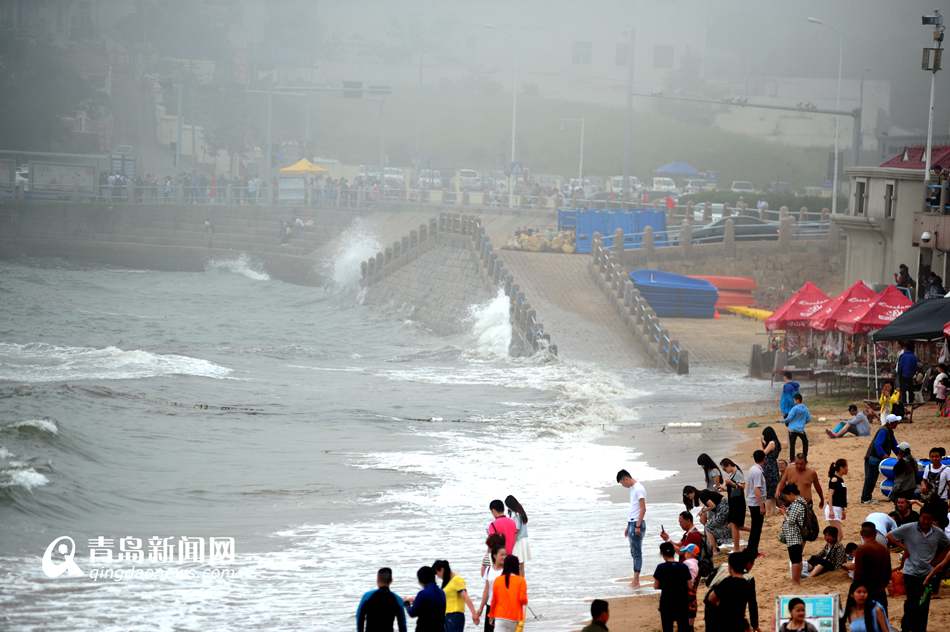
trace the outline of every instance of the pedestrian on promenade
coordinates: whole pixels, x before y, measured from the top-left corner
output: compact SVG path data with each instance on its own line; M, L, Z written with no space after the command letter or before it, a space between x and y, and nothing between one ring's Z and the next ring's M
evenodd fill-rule
M733 551L737 553L740 549L740 532L745 526L746 505L745 494L746 482L742 469L730 459L725 458L719 463L725 475L722 490L727 495L729 504L727 520L731 530L733 543Z
M819 509L824 507L824 497L822 488L819 481L817 471L809 466L804 453L797 453L793 466L787 467L779 484L777 493L781 494L787 484L794 483L798 489L800 494L808 505L813 505L813 489L819 496Z
M653 588L660 591L659 610L663 632L672 632L675 622L677 632L687 632L690 628L688 621L688 587L691 580L690 571L685 564L675 561L676 551L671 542L662 542L659 548L660 554L663 560L656 568L653 574L654 581Z
M524 610L528 602L526 581L519 576L520 562L516 556L508 556L505 560L502 575L495 580L492 592L491 614L494 619L494 628L496 632L515 632L520 623L524 621Z
M787 546L788 555L791 565L791 577L793 584L799 585L801 580L804 540L803 533L805 526L805 521L807 506L799 491L798 486L794 483L787 483L781 492L787 507L785 519L781 528L780 541Z
M882 605L871 597L868 588L856 581L852 584L840 622L840 630L848 629L852 632L890 632L891 628L888 620L886 611Z
M783 374L783 386L779 404L781 418L785 419L791 409L795 404L794 397L800 390L800 384L793 380L792 373L786 370Z
M872 495L878 479L880 462L891 454L897 448L897 441L893 431L903 418L899 416L891 414L884 415L882 408L881 427L876 432L870 443L865 456L865 475L861 498L862 504L868 504L872 502Z
M505 515L505 507L503 502L499 499L491 500L490 507L490 511L493 518L492 522L488 525L488 534L499 534L503 536L505 540L506 553L511 556L517 537L517 525L513 520Z
M520 572L521 577L525 577L525 563L530 560L530 549L528 537L528 517L521 503L512 495L508 495L505 499L505 504L508 510L508 517L514 521L517 528L513 553L519 560L521 565Z
M919 522L902 525L890 532L887 537L892 546L903 546L907 554L903 569L903 575L906 597L901 625L902 632L923 632L927 630L930 604L930 591L924 591L929 587L932 591L933 585L924 583L927 578L934 578L932 563L939 552L950 546L950 541L944 532L934 527L935 518L930 507L924 506L921 511Z
M886 612L888 605L886 588L891 578L891 558L887 546L880 543L877 539L877 528L873 522L863 522L860 531L862 542L855 551L853 562L844 566L853 572L853 581L851 587L851 593L860 585L865 587L869 593L869 598L880 604Z
M802 446L802 452L807 459L808 449L808 438L806 432L806 425L812 420L810 412L804 403L801 393L797 393L792 397L795 403L784 418L784 422L788 429L789 443L789 459L794 459L796 454L795 450L797 441L801 438Z
M386 566L377 571L377 589L366 592L362 597L356 612L357 626L357 632L393 632L393 624L397 624L399 632L407 632L407 627L403 600L390 590L392 579L392 570Z
M608 632L607 623L609 619L609 605L607 601L600 599L593 599L590 609L592 622L583 628L581 632Z
M754 581L750 581L744 576L749 556L744 553L731 553L728 557L728 576L723 579L710 588L706 599L713 608L715 624L711 626L708 618L706 622L706 629L724 632L744 632L750 628L756 632L759 628L757 602ZM748 608L749 618L744 617Z
M824 510L826 522L838 529L839 533L843 533L842 521L846 519L847 505L847 488L844 478L848 472L848 463L846 459L841 458L832 463L829 469L828 480L828 486L831 497L830 502L825 504Z
M628 471L621 469L616 476L617 482L630 491L630 506L627 524L624 535L629 541L631 555L633 560L634 575L630 585L634 588L640 587L640 575L642 568L642 544L646 529L645 517L647 509L646 504L646 491L643 485L632 477Z
M766 484L766 494L765 511L767 515L773 515L776 509L775 504L775 498L778 483L782 475L780 471L778 462L782 446L774 429L770 426L765 426L762 431L761 446L766 458L763 468Z
M765 507L768 496L766 479L764 467L767 460L764 450L756 450L753 454L754 465L749 470L745 490L745 500L749 510L751 524L746 551L753 556L757 555L765 516Z
M444 632L446 603L445 595L435 582L435 573L431 566L423 566L417 572L417 579L422 588L414 598L410 597L406 599L407 612L409 616L417 619L416 632Z
M468 593L465 580L460 576L452 571L447 560L436 560L432 567L437 578L441 580L441 587L445 597L445 632L463 632L465 625L465 607L467 606L472 616L473 622L477 627L479 620L479 615Z
M697 464L702 467L704 472L705 488L711 491L719 491L719 488L722 483L722 476L721 472L711 457L707 453L702 453L697 458Z

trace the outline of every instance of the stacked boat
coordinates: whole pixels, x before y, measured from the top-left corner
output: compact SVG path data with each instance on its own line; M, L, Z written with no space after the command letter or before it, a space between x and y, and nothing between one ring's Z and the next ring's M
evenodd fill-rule
M647 300L654 311L660 317L714 318L719 293L716 287L707 280L653 269L642 269L630 272L630 277L642 296Z

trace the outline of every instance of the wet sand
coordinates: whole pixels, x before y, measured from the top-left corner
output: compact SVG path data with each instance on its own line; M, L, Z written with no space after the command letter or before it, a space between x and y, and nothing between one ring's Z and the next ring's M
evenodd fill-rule
M845 416L846 406L820 405L811 409L814 420L808 427L810 464L817 469L823 490L826 486L828 467L833 460L844 457L849 461L849 473L847 477L849 507L844 526L843 542L860 542L859 530L865 516L874 511L892 511L892 506L877 492L871 505L860 505L860 491L863 484L863 458L869 441L869 437L852 437L830 440L823 430ZM799 590L791 589L786 548L778 542L778 533L782 523L782 516L768 516L763 529L761 548L766 556L758 559L753 572L756 580L761 630L774 629L774 603L776 595L793 593L810 594L826 594L837 591L845 600L850 580L843 569L814 578L805 578ZM660 631L657 593L647 589L647 594L639 594L610 600L611 616L609 627L614 630ZM950 444L950 420L936 417L933 406L928 406L916 410L914 424L901 424L895 431L898 441L908 441L916 458L925 457L931 447ZM735 420L735 428L745 437L730 456L745 469L752 464L751 453L757 447L762 427L771 422L783 444L783 453L787 456L787 436L784 426L773 419L778 415L762 413L759 406L743 404L748 409L755 409L755 414ZM943 598L933 600L930 609L929 630L950 630L950 590L943 589ZM889 597L890 619L895 629L900 629L900 619L903 612L903 597ZM704 630L702 597L706 588L701 584L696 630ZM805 558L817 553L824 544L820 538L817 542L806 543ZM675 491L667 490L665 497L653 499L674 503L680 497ZM746 428L750 421L757 421L759 428ZM897 567L898 555L892 554L892 564ZM823 516L818 513L822 528L826 525ZM646 577L644 584L652 586L652 578ZM725 455L710 453L717 461ZM824 423L816 421L821 416L829 420ZM716 562L726 561L723 555L717 557ZM682 457L692 463L691 454Z

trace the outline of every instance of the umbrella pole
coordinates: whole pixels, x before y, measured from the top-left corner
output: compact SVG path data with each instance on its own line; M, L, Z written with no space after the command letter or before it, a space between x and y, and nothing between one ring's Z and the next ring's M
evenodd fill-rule
M878 371L876 353L876 343L872 338L871 344L871 348L874 354L874 367L875 387L874 391L875 395L879 390L878 381Z

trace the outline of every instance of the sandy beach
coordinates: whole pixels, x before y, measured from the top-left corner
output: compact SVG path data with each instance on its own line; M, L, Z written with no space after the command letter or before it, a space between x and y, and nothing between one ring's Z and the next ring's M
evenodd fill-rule
M866 515L874 511L891 511L893 506L877 493L872 505L860 505L860 490L863 483L863 459L870 437L828 438L823 430L846 416L848 399L815 400L810 407L814 421L808 425L810 465L817 469L823 490L826 486L828 465L838 457L849 460L849 474L846 478L849 504L843 542L860 542L860 525ZM760 630L775 630L774 599L779 594L826 594L837 591L845 600L850 580L843 569L814 578L805 578L797 591L791 588L786 548L777 540L783 516L767 516L762 535L762 549L766 555L758 560L753 571L756 581L760 618ZM900 441L908 441L916 458L925 458L929 449L934 446L946 445L950 439L950 420L935 416L933 405L917 409L913 424L900 424L894 433ZM611 600L610 630L659 630L658 591ZM787 456L787 434L783 425L777 422L777 410L774 414L746 416L736 420L736 426L746 438L736 448L734 454L712 454L715 461L728 455L745 469L752 465L751 452L757 447L762 427L772 424L783 443L783 454ZM933 600L930 610L929 630L941 630L950 628L950 596L945 589L944 597ZM903 608L903 597L890 598L890 621L898 630ZM696 630L704 630L702 597L705 593L705 586L701 585ZM820 539L805 546L805 558L819 551L824 542ZM679 495L660 499L665 502L676 502ZM892 563L897 567L898 555L892 553ZM696 467L696 485L700 482L700 471ZM718 555L715 562L725 561L725 555ZM755 421L759 427L748 428L748 423ZM651 586L653 580L646 576L644 583ZM827 523L819 512L821 527ZM818 417L827 417L827 422L819 422ZM679 533L675 531L671 535L678 537Z

